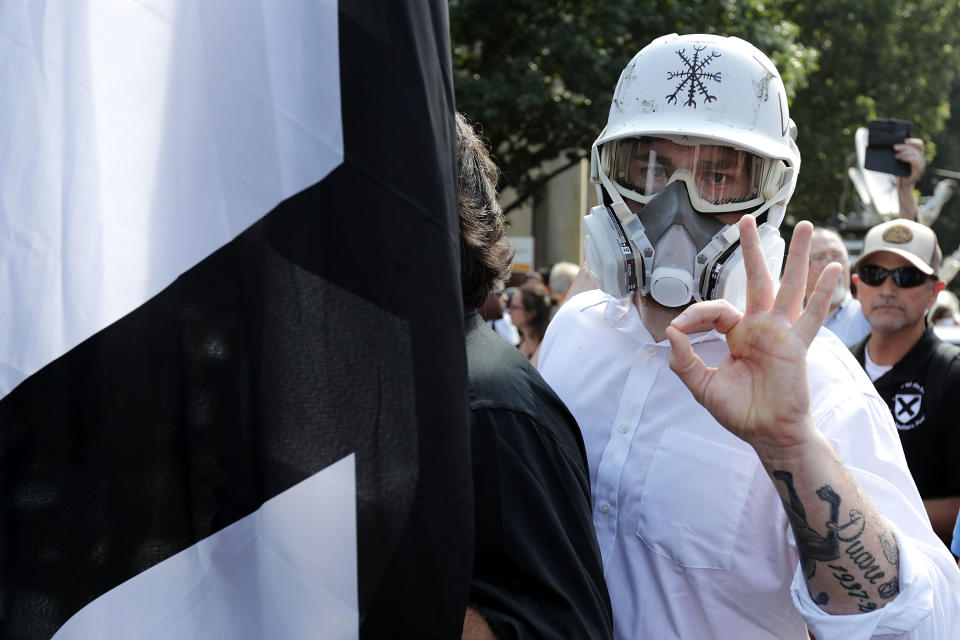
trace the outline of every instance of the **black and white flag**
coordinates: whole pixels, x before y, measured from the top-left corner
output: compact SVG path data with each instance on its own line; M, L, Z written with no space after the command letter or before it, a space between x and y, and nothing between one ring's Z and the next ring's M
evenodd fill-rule
M0 637L22 639L455 637L460 633L472 559L472 513L458 253L452 87L445 1L397 0L13 0L0 4Z

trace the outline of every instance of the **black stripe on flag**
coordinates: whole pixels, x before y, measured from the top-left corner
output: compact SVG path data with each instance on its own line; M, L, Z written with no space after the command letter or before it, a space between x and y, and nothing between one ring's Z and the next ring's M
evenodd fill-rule
M288 199L149 300L30 376L0 402L0 637L49 639L68 619L97 598L257 511L264 503L347 456L355 453L360 637L454 637L460 634L472 559L472 501L466 425L465 364L459 279L452 114L453 101L445 2L345 0L340 5L340 62L344 163L321 182ZM345 514L318 515L336 521Z

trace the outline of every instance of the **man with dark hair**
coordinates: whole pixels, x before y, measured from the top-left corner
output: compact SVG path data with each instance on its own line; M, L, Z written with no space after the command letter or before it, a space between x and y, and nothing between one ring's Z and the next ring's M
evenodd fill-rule
M911 220L895 220L873 227L865 236L863 253L858 260L854 277L863 313L872 328L871 333L851 349L889 407L902 443L906 459L935 532L948 546L960 504L960 424L955 404L960 385L960 348L939 340L925 314L934 305L945 284L938 277L942 254L934 230Z
M509 300L509 296L506 291L496 290L489 293L483 306L478 308L478 312L490 328L502 338L515 346L521 341L519 331L513 323L507 307Z
M491 331L475 311L509 274L512 251L503 240L503 215L496 199L497 170L484 145L463 117L456 114L461 242L461 281L463 290L471 415L471 444L475 502L476 543L474 572L463 634L463 638L612 638L612 617L591 517L591 503L585 451L579 429L571 414L520 352Z

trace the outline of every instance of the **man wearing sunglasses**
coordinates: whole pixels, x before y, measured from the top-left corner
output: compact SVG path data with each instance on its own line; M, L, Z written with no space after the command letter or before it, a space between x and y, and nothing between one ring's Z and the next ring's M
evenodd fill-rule
M864 252L856 262L854 278L862 311L872 328L870 335L851 348L888 405L898 430L908 464L935 532L948 545L960 506L960 418L956 406L960 389L960 349L939 339L925 317L945 285L937 277L941 262L941 252L933 229L909 220L896 220L873 227L865 237Z
M567 409L520 352L490 330L475 311L509 275L513 252L503 239L504 217L496 198L497 169L484 144L464 116L455 114L456 129L461 261L460 279L465 307L465 337L470 409L470 435L475 515L474 569L462 635L463 640L494 640L498 638L611 638L612 630L610 606L590 515L590 498L584 448L578 427Z

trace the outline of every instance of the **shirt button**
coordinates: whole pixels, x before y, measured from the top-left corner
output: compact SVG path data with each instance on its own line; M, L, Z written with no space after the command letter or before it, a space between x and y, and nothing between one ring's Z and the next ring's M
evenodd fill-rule
M620 424L620 431L623 433L627 433L629 430L629 425L625 422L624 422Z
M649 357L655 357L657 354L657 348L653 346L652 346L648 348L647 353Z
M602 503L599 508L601 513L605 515L609 513L611 508L609 504L607 503Z

